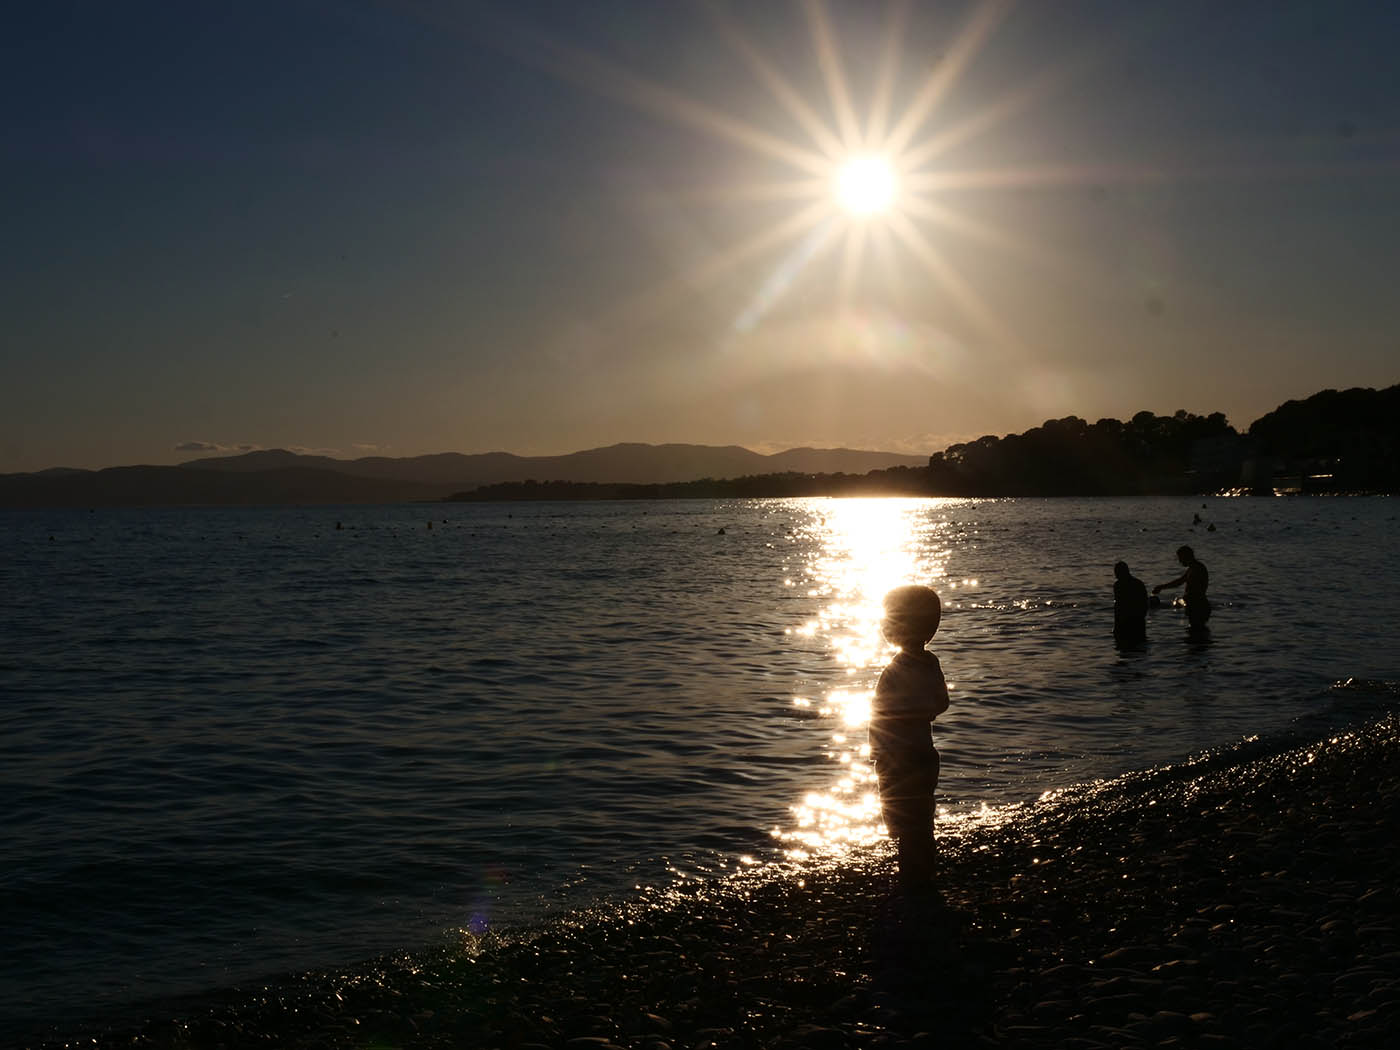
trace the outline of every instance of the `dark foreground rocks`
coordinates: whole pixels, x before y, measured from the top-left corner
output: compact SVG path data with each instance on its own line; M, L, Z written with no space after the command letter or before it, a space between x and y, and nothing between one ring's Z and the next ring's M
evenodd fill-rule
M80 1045L140 1047L535 1047L571 1050L733 1048L1061 1047L1080 1050L1138 1047L1390 1048L1400 1036L1400 721L1393 717L1298 748L1243 750L1062 795L948 838L939 897L909 898L896 893L887 854L671 894L512 939L492 938L435 956L382 962L351 975L313 974L229 993L225 1000L192 1006L182 1017L88 1035Z

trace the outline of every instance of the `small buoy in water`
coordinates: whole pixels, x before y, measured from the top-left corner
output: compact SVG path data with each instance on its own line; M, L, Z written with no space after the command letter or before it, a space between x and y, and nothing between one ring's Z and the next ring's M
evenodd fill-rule
M336 526L336 530L342 530L342 523L337 521Z
M1208 532L1212 532L1216 531L1216 526L1212 523L1208 525L1207 530Z
M717 531L717 535L725 535L726 531L724 527L720 527Z
M427 523L427 529L431 530L433 528L433 524L430 520Z

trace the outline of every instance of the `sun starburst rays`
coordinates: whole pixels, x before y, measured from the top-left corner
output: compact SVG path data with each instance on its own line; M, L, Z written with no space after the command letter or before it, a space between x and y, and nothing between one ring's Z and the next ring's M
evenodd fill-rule
M635 193L633 203L643 208L672 208L684 204L721 205L790 201L806 204L829 196L830 178L786 178L719 184L707 181L701 184L651 189Z
M946 154L979 139L1032 106L1053 87L1053 69L969 112L964 107L953 121L940 121L959 85L1010 13L1015 0L980 0L929 68L920 72L905 53L913 8L907 0L892 0L868 55L840 33L825 0L798 0L809 46L807 70L779 62L720 0L699 0L709 24L789 125L773 127L755 110L737 113L590 52L514 25L508 47L522 59L604 97L739 150L752 177L729 183L651 188L633 195L633 204L681 216L688 207L768 209L756 231L709 247L703 257L679 261L663 279L610 310L601 323L635 324L652 318L698 291L769 259L731 323L734 334L753 331L815 273L831 273L830 310L845 314L866 293L901 301L925 281L951 309L947 322L998 352L1019 353L1020 342L941 244L936 247L928 231L947 232L1021 260L1050 261L1055 254L991 224L960 215L945 195L951 190L1054 183L1077 177L1072 168L947 170ZM786 217L772 215L787 202L796 209Z
M832 106L840 134L847 151L857 150L862 147L861 135L837 42L822 0L804 0L804 7L819 66Z
M992 247L1031 266L1053 272L1062 277L1070 277L1077 270L1066 265L1064 254L1051 252L1024 238L1017 238L988 223L982 222L938 202L924 198L911 198L904 206L910 215L963 237Z
M988 0L978 6L943 61L934 66L886 141L885 147L895 153L902 153L966 68L985 45L988 39L1006 16L1011 5L1009 0Z
M824 199L818 199L799 211L783 218L718 252L706 255L703 259L630 298L596 321L602 328L636 325L650 320L690 295L709 287L747 262L820 229L833 213L831 203Z
M798 123L827 158L834 161L843 154L843 146L840 140L777 67L715 2L704 4L704 9L725 38L774 97Z
M886 24L885 33L876 69L867 124L867 135L871 142L883 142L886 137L886 130L892 104L894 85L900 62L900 48L908 17L908 0L897 0L892 6Z
M838 289L839 302L842 312L848 310L851 304L857 276L860 270L869 236L869 225L860 224L854 227L846 240Z
M1020 340L998 317L977 292L937 250L906 215L898 214L891 217L891 229L905 247L921 261L927 270L937 281L967 320L986 337L986 346L1021 353Z
M694 129L813 174L822 175L828 171L830 162L822 153L807 149L742 118L734 117L670 87L584 50L510 21L495 21L496 39L501 46L529 64L540 67L551 74L639 110Z
M923 78L908 104L896 112L894 97L908 4L898 0L891 6L871 83L866 122L861 125L840 44L823 0L801 0L815 59L829 106L831 124L827 124L766 55L718 7L708 7L724 35L757 78L835 165L831 191L847 215L836 281L836 308L844 313L853 305L867 255L877 256L886 275L898 274L894 245L899 245L945 293L963 321L1007 351L1020 344L966 279L931 245L914 220L939 222L1023 256L1036 254L1035 248L1014 252L1017 239L999 230L957 221L956 213L934 205L927 195L931 173L919 170L946 146L973 136L1025 107L1034 95L1029 89L1014 93L986 113L966 118L956 127L958 138L929 138L911 149L911 144L1007 16L1011 0L986 0L976 6L944 57ZM763 286L770 294L761 294L740 314L739 329L751 330L761 319L754 310L772 310L781 299L770 291L775 285L785 290L795 284L794 257L804 266L821 252L813 250L785 255ZM829 239L829 227L819 239L823 248ZM894 276L889 283L896 288L903 283ZM905 185L905 173L915 176Z

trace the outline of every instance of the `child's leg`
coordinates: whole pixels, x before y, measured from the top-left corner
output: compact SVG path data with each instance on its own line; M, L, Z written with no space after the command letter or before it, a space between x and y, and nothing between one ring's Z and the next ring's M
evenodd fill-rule
M932 881L936 847L933 834L934 796L939 774L939 761L936 751L931 760L925 759L918 764L903 765L887 763L876 764L883 817L890 834L895 840L900 883L908 889L926 885Z
M930 762L918 771L917 784L918 817L901 838L899 846L901 876L906 886L927 886L933 882L937 848L934 833L934 821L936 812L935 793L940 771L940 755L935 751Z
M931 826L927 830L904 835L897 840L897 852L900 880L901 884L907 888L918 888L932 885L936 855L936 845Z

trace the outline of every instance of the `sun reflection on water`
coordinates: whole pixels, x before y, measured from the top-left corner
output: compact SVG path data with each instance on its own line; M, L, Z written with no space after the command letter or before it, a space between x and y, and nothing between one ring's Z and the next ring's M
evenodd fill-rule
M965 500L874 498L808 502L810 521L797 534L810 548L803 565L793 567L782 583L791 587L794 578L807 584L807 593L823 602L815 617L788 629L790 635L824 638L846 676L819 699L794 697L794 707L827 720L832 728L826 755L836 767L836 781L824 790L809 792L793 809L793 826L772 831L792 860L836 853L870 845L884 836L866 733L875 683L882 668L896 649L881 635L882 597L893 587L912 582L928 584L941 591L976 588L976 579L946 580L955 526L948 513Z

